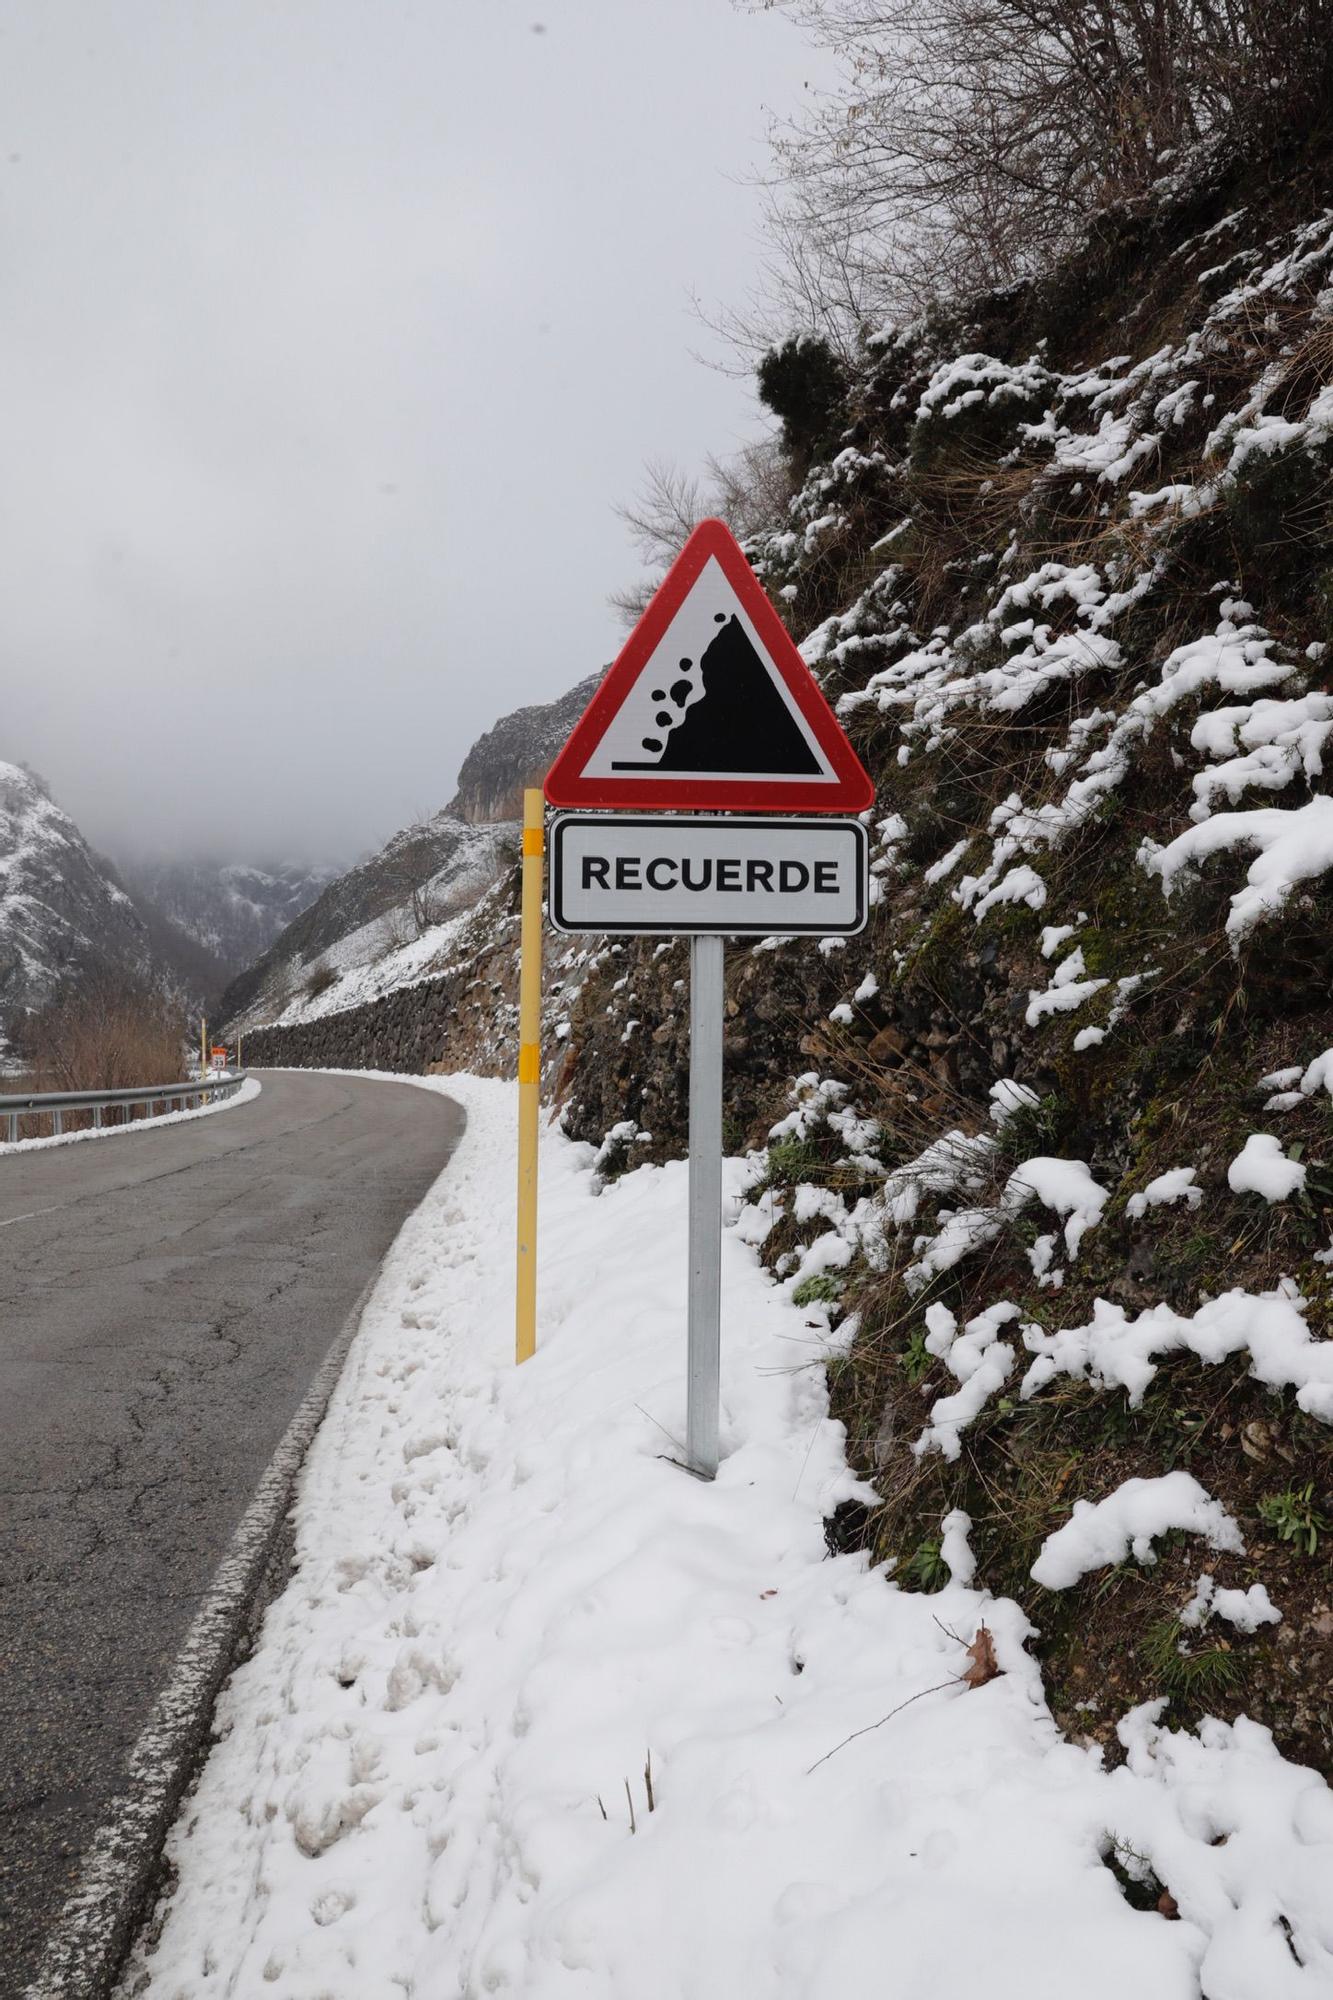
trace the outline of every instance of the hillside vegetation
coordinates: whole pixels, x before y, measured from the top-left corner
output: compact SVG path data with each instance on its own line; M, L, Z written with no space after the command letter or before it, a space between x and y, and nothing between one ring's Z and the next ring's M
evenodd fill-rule
M828 356L810 342L786 351L782 414L790 450L813 461L785 522L749 550L876 780L873 924L862 939L730 951L727 1110L731 1145L753 1147L752 1193L741 1223L809 1316L809 1366L829 1365L853 1460L882 1497L832 1524L842 1546L864 1544L910 1588L936 1589L948 1575L946 1522L969 1516L981 1580L1019 1600L1032 1619L1056 1717L1073 1733L1106 1741L1130 1704L1166 1697L1174 1722L1245 1713L1271 1726L1289 1756L1333 1767L1333 1344L1327 1343L1333 1240L1333 805L1326 768L1333 707L1333 185L1326 147L1310 145L1224 171L1166 203L1103 218L1082 251L1053 274L880 337L830 413ZM551 1002L565 1127L601 1146L604 1172L681 1150L685 1104L684 947L613 945L559 956Z
M865 1546L910 1590L941 1587L968 1523L981 1581L1025 1607L1058 1721L1115 1752L1114 1726L1133 1704L1163 1700L1175 1725L1249 1714L1297 1760L1333 1769L1333 1344L1327 1341L1333 1260L1333 805L1326 768L1333 702L1333 180L1327 138L1311 137L1099 219L1081 250L1050 273L873 337L855 368L813 341L789 342L760 373L798 490L785 519L747 548L875 779L872 925L861 939L732 948L727 983L726 1142L752 1159L742 1227L805 1313L810 1347L792 1366L828 1368L853 1463L880 1495L829 1523L837 1546ZM684 1150L688 1053L684 944L555 941L548 949L547 1080L567 1131L596 1145L603 1176ZM514 1059L516 910L512 875L449 931L446 976L251 1041L253 1058L510 1071ZM1151 1870L1130 1858L1126 1889L1153 1900Z

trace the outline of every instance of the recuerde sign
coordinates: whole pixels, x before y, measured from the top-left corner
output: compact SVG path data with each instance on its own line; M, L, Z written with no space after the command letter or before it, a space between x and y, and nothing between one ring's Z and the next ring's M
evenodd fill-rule
M865 828L858 820L617 814L563 813L551 827L550 916L558 931L617 934L848 935L864 928L868 902L868 842Z

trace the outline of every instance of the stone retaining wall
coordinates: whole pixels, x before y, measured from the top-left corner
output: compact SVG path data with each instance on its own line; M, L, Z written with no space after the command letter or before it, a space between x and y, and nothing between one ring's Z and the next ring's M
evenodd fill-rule
M297 1025L253 1030L245 1035L242 1052L246 1067L304 1067L367 1069L419 1073L438 1067L495 1075L512 1071L515 1059L516 1011L508 977L477 978L471 969L397 990L381 999Z

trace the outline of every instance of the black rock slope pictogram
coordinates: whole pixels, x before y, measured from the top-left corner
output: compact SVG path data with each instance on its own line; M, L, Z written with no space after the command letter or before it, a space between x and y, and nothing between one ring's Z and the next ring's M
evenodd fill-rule
M676 715L664 709L653 718L662 735L643 739L644 750L655 753L641 760L614 760L614 770L712 773L749 772L796 777L820 776L821 765L781 697L770 674L737 617L716 614L721 627L704 652L695 683L693 660L680 660L679 676L661 697L675 703Z

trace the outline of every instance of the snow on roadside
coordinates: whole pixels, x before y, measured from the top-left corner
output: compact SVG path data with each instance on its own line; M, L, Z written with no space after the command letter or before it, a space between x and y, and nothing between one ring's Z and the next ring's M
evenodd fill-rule
M969 1587L965 1518L945 1523L955 1580L931 1597L901 1591L861 1556L826 1556L822 1515L855 1489L826 1400L820 1332L768 1279L735 1229L724 1240L723 1464L715 1486L700 1485L670 1462L683 1429L684 1166L639 1167L592 1198L591 1153L548 1131L544 1142L540 1351L522 1370L512 1367L512 1088L458 1077L422 1081L463 1101L469 1126L453 1161L393 1246L302 1483L294 1576L220 1705L220 1739L169 1844L179 1883L156 1950L140 1955L121 1989L149 2000L502 1995L547 2000L833 2000L891 1982L901 1994L987 1993L991 2000L1120 2000L1127 1991L1196 2000L1199 1964L1224 1965L1226 2000L1313 2000L1333 1975L1333 1921L1321 1892L1333 1859L1333 1801L1319 1776L1284 1762L1254 1724L1178 1736L1146 1710L1127 1720L1134 1762L1108 1776L1096 1751L1062 1741L1046 1709L1019 1607ZM1180 1922L1129 1907L1101 1856L1127 1839L1177 1897ZM975 1687L961 1680L979 1624L989 1627L1001 1672ZM1263 1855L1253 1889L1235 1863L1253 1847ZM728 1190L738 1208L744 1169L732 1164Z
M233 1094L200 1107L134 1120L126 1124L94 1127L70 1133L0 1143L0 1157L91 1140L125 1136L204 1117L249 1102L260 1094L262 1083L258 1078L250 1077Z

